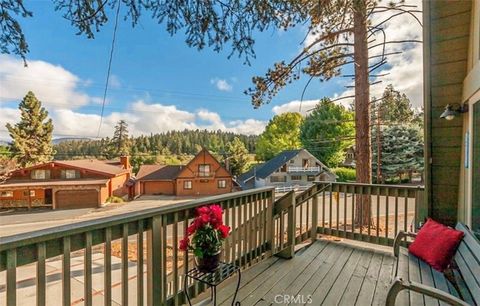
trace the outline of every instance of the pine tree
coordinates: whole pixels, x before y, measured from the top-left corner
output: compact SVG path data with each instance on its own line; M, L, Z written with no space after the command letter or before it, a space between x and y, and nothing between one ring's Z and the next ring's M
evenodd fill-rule
M128 155L130 150L130 140L128 134L128 125L124 119L118 121L115 127L114 133L113 137L111 141L111 145L113 149L113 155L116 157L121 156Z
M36 98L33 92L29 91L19 105L21 113L20 121L14 125L8 124L6 126L13 141L11 147L12 151L15 155L20 166L24 167L52 160L54 154L54 150L52 144L52 140L53 124L51 119L48 119L48 113L42 105L40 101Z
M424 146L423 135L420 129L414 125L396 125L385 128L382 132L381 150L382 154L381 167L383 179L391 179L399 177L404 174L409 174L410 177L413 172L422 173L424 168L423 149ZM375 172L377 168L376 157L377 152L376 143L373 143L373 169ZM376 136L376 129L373 129L373 135Z

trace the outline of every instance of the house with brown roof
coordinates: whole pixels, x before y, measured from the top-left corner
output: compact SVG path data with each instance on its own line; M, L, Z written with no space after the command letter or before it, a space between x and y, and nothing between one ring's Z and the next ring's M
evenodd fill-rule
M198 196L216 195L231 192L234 187L233 177L208 150L203 149L186 165L145 165L141 166L136 176L136 189L138 194L155 195Z
M98 207L105 203L109 197L113 196L133 198L134 194L134 184L131 176L131 168L128 157L121 157L119 161L104 161L92 159L78 160L67 160L53 161L13 171L8 179L0 185L0 208L43 207L52 207L53 209Z

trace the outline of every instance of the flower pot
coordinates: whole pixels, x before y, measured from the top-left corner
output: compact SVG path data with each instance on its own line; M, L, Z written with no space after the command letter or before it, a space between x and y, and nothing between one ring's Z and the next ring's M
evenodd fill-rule
M207 256L203 256L203 258L198 258L200 257L195 256L195 264L198 270L202 272L207 273L215 271L218 267L220 263L221 251L218 251L216 254Z

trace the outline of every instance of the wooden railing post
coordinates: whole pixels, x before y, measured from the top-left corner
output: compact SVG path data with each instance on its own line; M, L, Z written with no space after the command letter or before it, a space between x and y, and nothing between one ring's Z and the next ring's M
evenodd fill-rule
M152 220L151 230L147 232L147 302L147 306L162 305L162 258L161 251L162 253L161 240L162 216L162 215L152 217Z
M418 187L416 191L415 200L415 220L414 218L415 226L414 231L420 227L420 222L424 222L426 218L427 218L429 214L428 209L428 204L425 200L424 193L424 191L422 187Z
M270 195L267 199L267 206L266 227L266 236L267 240L268 250L266 253L267 257L271 257L273 255L274 245L274 225L273 218L274 216L273 207L275 200L275 192L273 189L271 192L270 190Z
M287 222L287 247L282 250L278 253L276 255L282 258L286 258L288 259L294 257L295 251L296 227L296 209L295 192L290 192L287 198L283 200L289 203L288 208L287 215L288 213ZM280 239L283 239L283 233L281 233Z
M312 199L312 215L311 230L311 234L310 234L312 242L315 242L317 238L318 217L318 194L316 194ZM319 189L319 185L317 183L316 187L317 185L315 192Z

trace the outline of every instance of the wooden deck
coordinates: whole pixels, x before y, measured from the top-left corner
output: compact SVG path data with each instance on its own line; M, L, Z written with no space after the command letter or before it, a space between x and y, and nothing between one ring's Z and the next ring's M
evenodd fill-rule
M237 299L244 305L275 305L279 304L294 305L384 305L394 263L394 258L391 253L383 250L377 250L342 242L319 240L303 250L290 260L280 259L275 257L269 258L243 271L241 285ZM231 305L231 301L235 288L236 282L231 281L222 288L217 288L217 305ZM207 304L205 300L202 304Z

